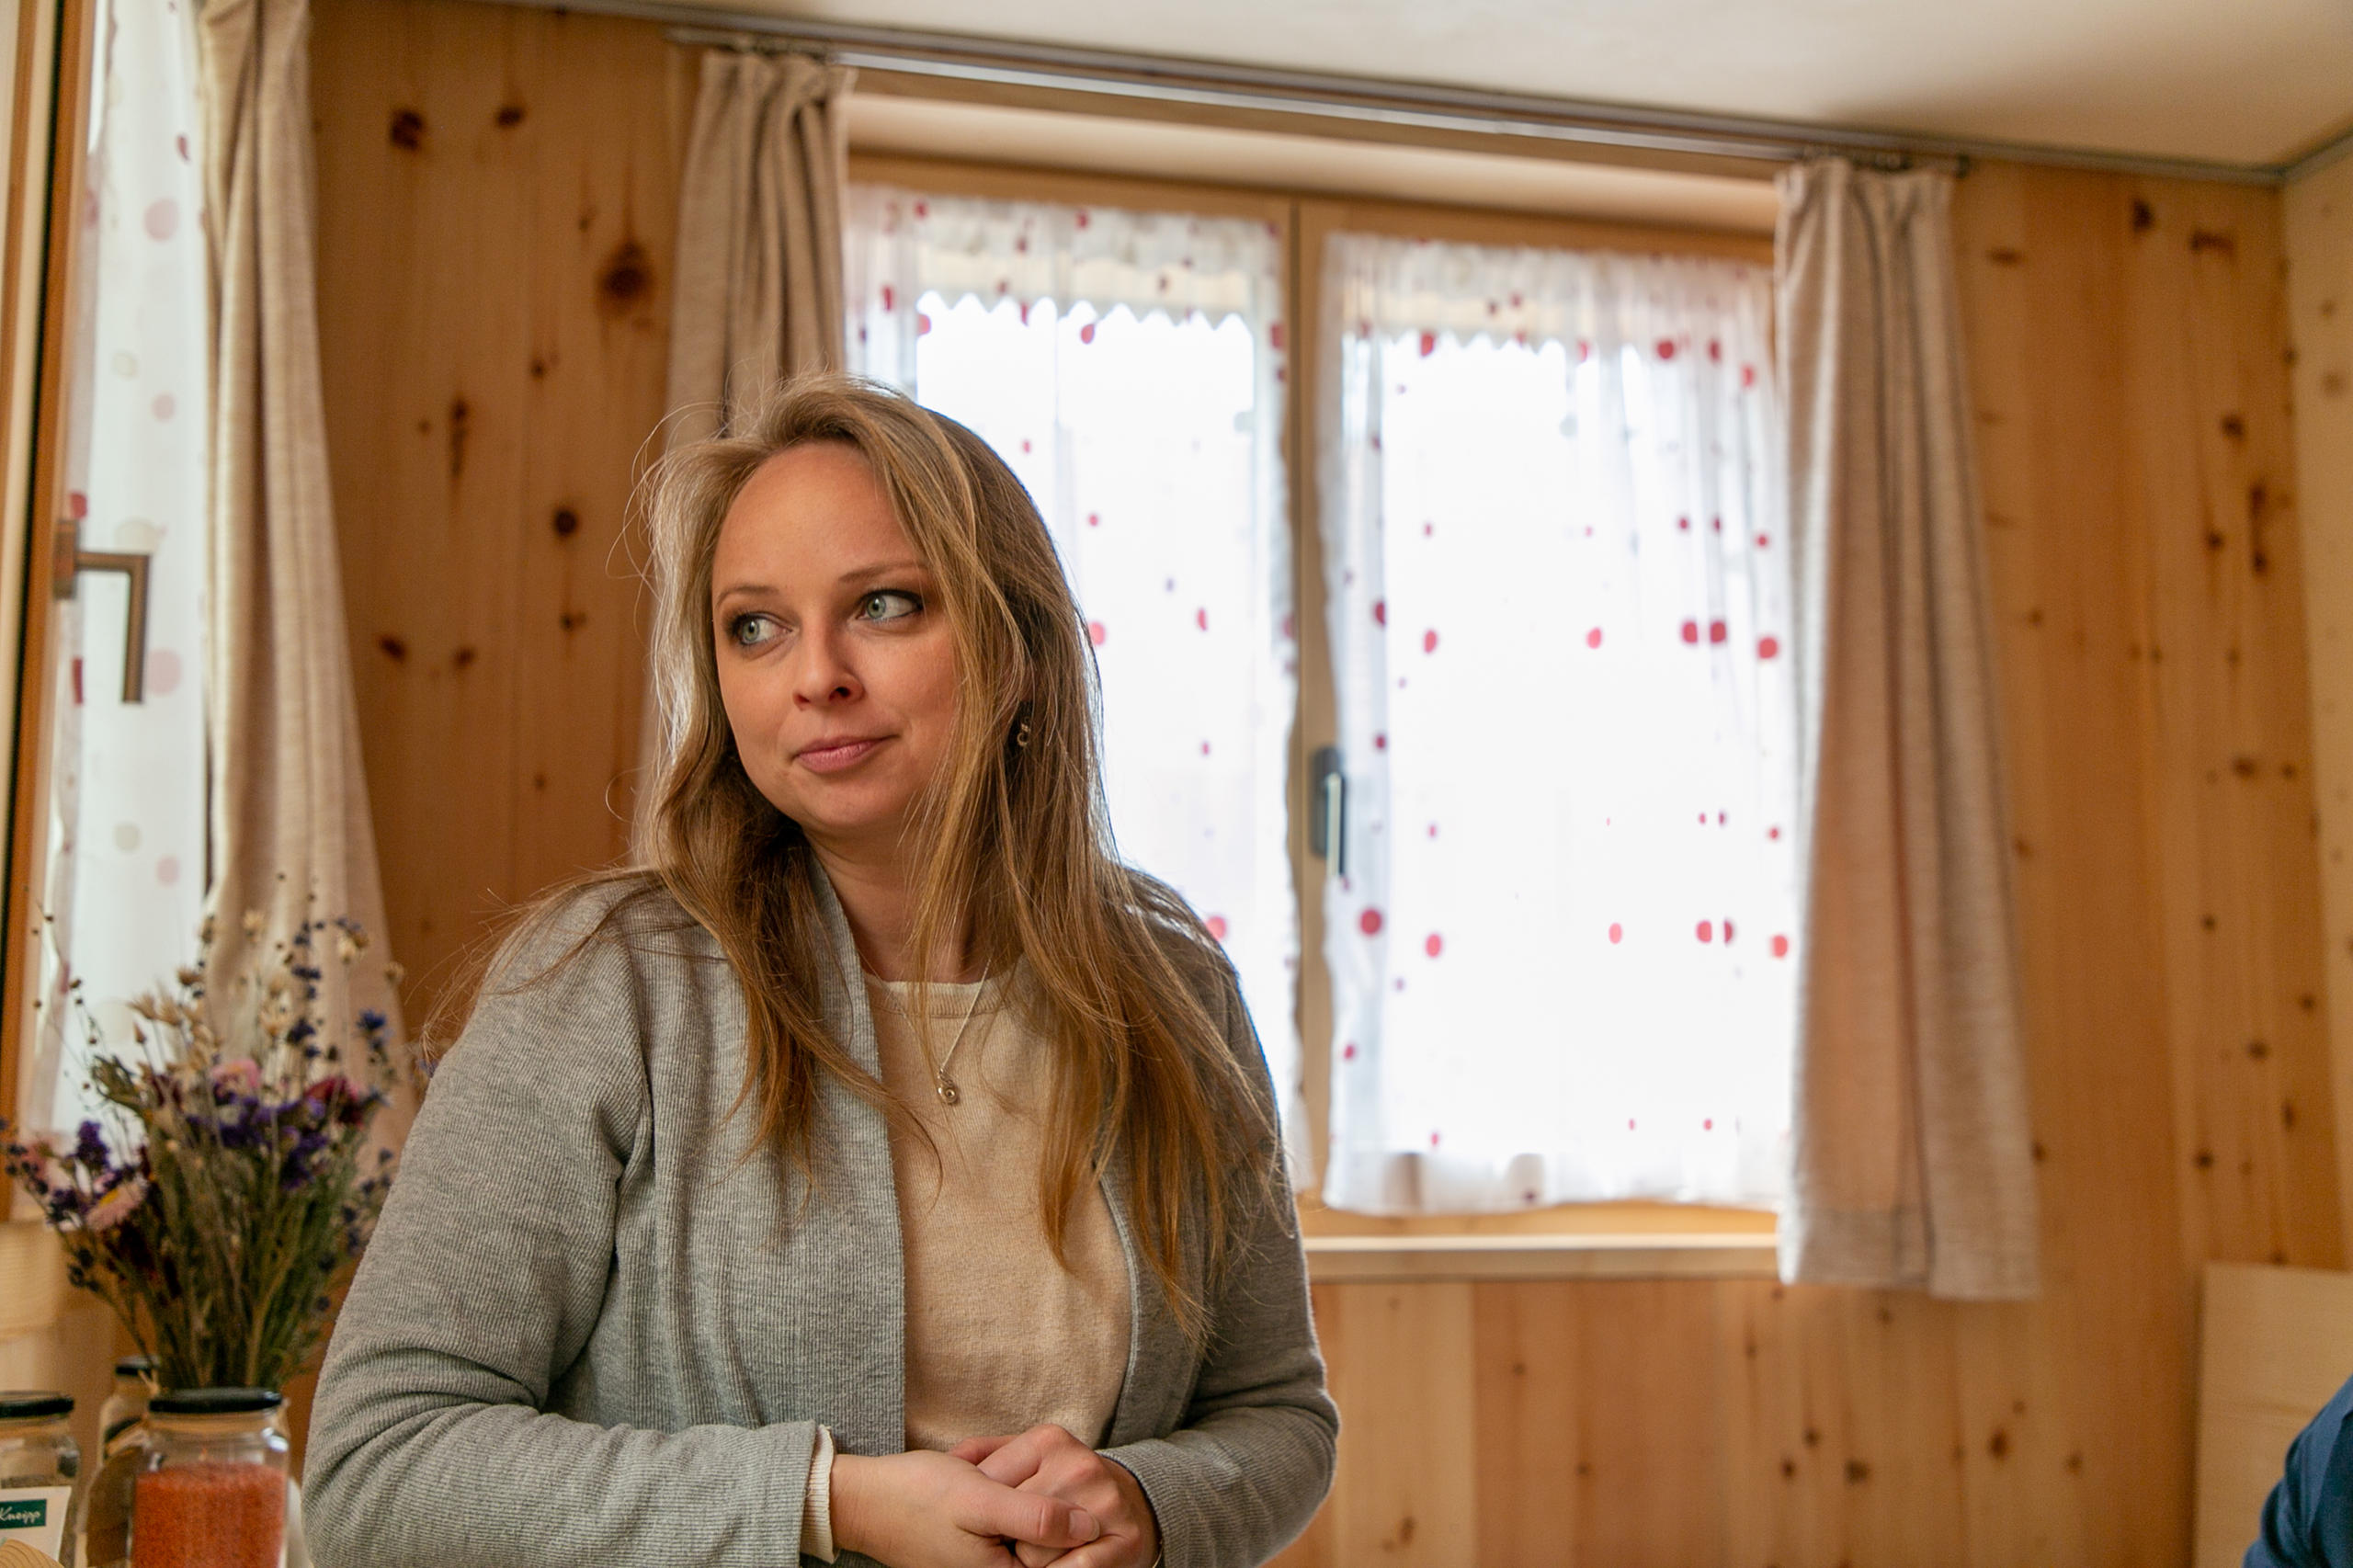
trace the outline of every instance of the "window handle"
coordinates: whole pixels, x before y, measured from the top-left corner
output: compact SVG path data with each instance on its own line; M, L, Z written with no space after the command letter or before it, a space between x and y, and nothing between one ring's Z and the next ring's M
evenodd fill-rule
M59 599L74 598L78 575L84 572L120 572L128 578L129 606L122 694L124 704L143 703L143 670L145 658L150 555L143 552L91 551L81 548L78 521L64 518L57 524L54 550L52 595Z
M1333 875L1346 875L1346 801L1347 784L1338 747L1327 745L1315 750L1311 762L1311 774L1309 836L1312 852L1326 859Z

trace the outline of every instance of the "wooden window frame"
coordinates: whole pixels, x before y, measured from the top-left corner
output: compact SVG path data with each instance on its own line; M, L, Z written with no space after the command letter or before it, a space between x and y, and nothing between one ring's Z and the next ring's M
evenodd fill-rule
M1336 232L1368 233L1483 244L1711 256L1770 265L1770 237L1707 229L1591 222L1517 212L1325 196L1240 184L1217 185L853 152L849 177L937 194L1241 217L1277 224L1287 250L1285 459L1293 523L1293 598L1301 661L1286 787L1290 855L1299 908L1301 957L1296 1004L1313 1174L1300 1199L1301 1222L1313 1278L1319 1281L1565 1278L1770 1278L1775 1271L1775 1217L1762 1210L1652 1201L1568 1204L1525 1211L1470 1215L1372 1216L1326 1209L1316 1196L1325 1157L1330 1093L1331 981L1323 955L1324 877L1305 839L1308 757L1337 738L1332 664L1325 619L1313 439L1324 243Z
M6 149L6 200L0 250L0 658L14 707L0 732L0 767L10 780L8 829L0 848L0 1116L14 1123L40 964L53 677L47 657L57 519L64 516L65 386L75 316L78 194L84 187L96 26L96 0L20 0L11 61Z

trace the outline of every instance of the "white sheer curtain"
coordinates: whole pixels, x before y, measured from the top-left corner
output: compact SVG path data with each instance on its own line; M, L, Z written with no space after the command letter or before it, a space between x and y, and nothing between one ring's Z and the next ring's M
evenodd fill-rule
M56 942L43 946L40 1019L18 1089L25 1125L66 1130L91 1111L63 987L77 977L110 1045L129 1046L134 1021L126 1000L163 983L193 957L207 882L203 599L206 567L206 272L194 51L188 9L165 0L112 0L99 35L106 43L85 191L73 405L68 423L68 510L78 518L84 549L151 555L143 701L121 701L128 599L120 575L85 574L51 619L56 691L45 896Z
M1279 1088L1294 1163L1302 1153L1294 994L1298 953L1295 896L1288 861L1285 790L1297 672L1283 466L1283 234L1272 224L1179 213L966 199L874 186L852 186L845 204L849 363L972 427L999 452L1038 501L1086 619L1102 677L1107 794L1122 856L1176 887L1202 915L1232 957Z
M1326 941L1336 1018L1327 1203L1384 1212L1492 1210L1633 1197L1768 1206L1785 1185L1797 935L1796 735L1786 643L1790 598L1765 269L1713 260L1463 246L1338 234L1326 250L1322 528L1347 804L1347 871L1326 884Z

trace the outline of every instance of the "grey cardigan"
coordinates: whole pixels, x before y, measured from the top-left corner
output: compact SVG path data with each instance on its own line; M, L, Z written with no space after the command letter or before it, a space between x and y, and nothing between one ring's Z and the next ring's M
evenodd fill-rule
M622 908L613 928L540 984L488 992L436 1079L408 1140L400 1176L338 1321L317 1391L304 1476L307 1537L321 1568L532 1568L545 1564L763 1568L796 1562L807 1475L819 1422L847 1452L881 1456L904 1449L904 1278L889 1141L881 1116L836 1082L821 1090L819 1179L813 1195L752 1139L750 1108L729 1115L745 1070L742 993L715 943L664 897ZM1169 1568L1238 1568L1267 1560L1304 1528L1331 1483L1338 1418L1326 1395L1290 1198L1245 1215L1202 1354L1179 1331L1138 1248L1120 1150L1103 1188L1127 1257L1132 1306L1129 1364L1105 1452L1134 1472L1154 1506ZM823 1000L828 1024L870 1073L880 1065L858 956L837 899L820 870L817 885L835 958ZM1233 976L1195 961L1232 1047L1267 1095L1264 1062ZM579 898L519 968L535 973L621 897L610 889ZM1201 1282L1201 1236L1184 1238L1188 1278Z

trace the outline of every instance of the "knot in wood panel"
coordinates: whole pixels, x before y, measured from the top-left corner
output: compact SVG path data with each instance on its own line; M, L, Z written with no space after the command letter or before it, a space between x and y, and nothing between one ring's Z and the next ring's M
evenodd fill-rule
M625 240L609 257L600 274L597 285L597 305L601 313L612 318L634 312L650 301L654 287L653 263L649 255L635 239Z
M462 395L453 398L449 407L448 419L449 474L452 481L461 476L464 469L472 411L468 402Z

